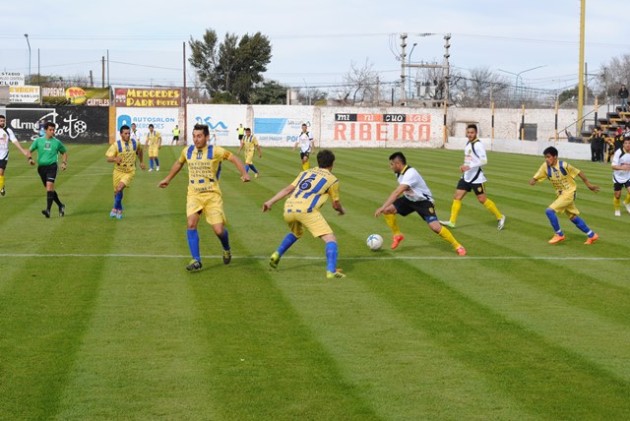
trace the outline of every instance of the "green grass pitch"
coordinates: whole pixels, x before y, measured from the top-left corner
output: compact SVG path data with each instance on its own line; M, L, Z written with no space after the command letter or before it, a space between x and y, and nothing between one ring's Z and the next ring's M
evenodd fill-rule
M630 214L613 217L610 166L569 159L603 190L593 194L579 181L577 204L586 222L601 236L596 245L583 245L585 236L563 216L559 218L568 240L553 247L546 243L553 233L543 212L555 195L548 181L533 187L527 184L544 157L489 153L487 193L507 216L506 228L498 233L493 216L470 195L466 196L454 236L467 247L468 257L460 258L416 216L398 219L407 238L397 251L388 250L391 236L382 218L372 215L397 184L386 159L393 149L338 149L334 172L341 180L341 198L348 215L338 217L327 202L322 211L337 234L345 280L328 280L325 276L324 244L308 234L284 256L277 271L269 270L268 259L287 231L279 202L270 213L261 213L262 202L293 180L300 167L296 151L266 148L256 163L263 177L243 185L231 164L225 164L221 182L234 258L229 266L222 265L220 244L204 221L199 225L204 271L191 275L184 270L189 258L185 231L185 171L165 190L156 188L181 148L161 150L162 172L138 172L134 185L125 192L123 221L108 218L112 204L111 165L106 163L104 146L71 146L68 171L58 176L57 191L67 205L66 218L41 216L46 196L35 170L14 151L7 171L7 195L0 200L0 419L108 420L113 419L266 420L575 419L629 419L630 411ZM461 151L405 150L409 163L421 172L434 193L438 215L447 219L462 157ZM385 249L372 253L364 243L370 233L379 233L385 238Z

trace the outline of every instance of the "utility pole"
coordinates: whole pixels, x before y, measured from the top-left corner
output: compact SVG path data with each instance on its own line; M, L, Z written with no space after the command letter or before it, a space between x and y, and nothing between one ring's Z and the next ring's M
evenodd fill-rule
M406 77L405 73L406 63L406 51L405 49L407 45L406 41L407 37L407 32L400 35L401 41L401 103L406 106L406 91L405 93L406 87L405 79Z
M578 133L578 137L581 136L582 128L584 97L584 68L585 60L584 55L585 45L585 4L586 0L580 0L580 31L578 77L578 96L577 123L576 132Z
M28 48L29 56L29 72L28 76L29 78L29 82L27 83L32 83L30 82L31 76L31 47L28 34L26 33L25 32L24 36L26 40Z
M444 57L444 65L445 77L444 75L445 83L445 105L447 108L449 104L450 94L450 66L449 62L450 54L449 50L450 48L450 44L451 34L447 33L444 37L445 42L444 46L445 50Z

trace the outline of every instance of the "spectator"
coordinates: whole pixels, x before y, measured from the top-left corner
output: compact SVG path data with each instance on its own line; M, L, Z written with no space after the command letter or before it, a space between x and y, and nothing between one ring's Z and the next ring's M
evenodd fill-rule
M621 101L621 107L622 111L628 111L628 102L629 92L625 84L622 84L621 87L618 92L618 95Z
M593 132L590 139L591 147L592 158L591 158L593 162L604 162L604 145L605 141L602 133L599 127L597 125L593 130Z

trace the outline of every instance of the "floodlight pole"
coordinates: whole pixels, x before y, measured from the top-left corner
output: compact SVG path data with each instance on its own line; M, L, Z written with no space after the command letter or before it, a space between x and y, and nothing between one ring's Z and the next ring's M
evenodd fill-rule
M580 31L579 54L578 84L578 95L577 118L577 125L576 130L578 134L578 137L581 136L582 126L584 98L584 77L585 59L584 55L585 45L585 0L581 0L580 5Z
M408 77L409 97L413 98L412 84L411 77L411 67L412 66L408 66ZM411 58L414 50L418 43L414 43L410 51L409 56L409 60L408 58L409 65L411 65Z
M30 84L31 72L31 47L28 34L26 33L25 32L24 36L26 40L28 48L29 54L29 82Z

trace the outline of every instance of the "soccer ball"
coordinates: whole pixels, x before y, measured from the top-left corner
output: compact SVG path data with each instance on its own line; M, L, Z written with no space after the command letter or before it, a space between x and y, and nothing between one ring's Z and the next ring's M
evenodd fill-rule
M369 235L366 242L368 247L373 251L379 250L382 246L383 242L383 238L380 235L376 234L372 234L370 235Z

